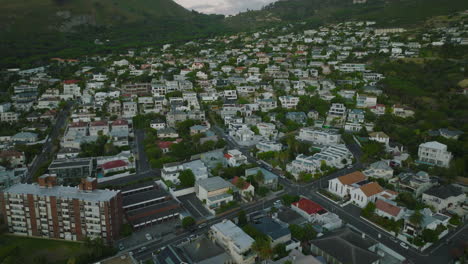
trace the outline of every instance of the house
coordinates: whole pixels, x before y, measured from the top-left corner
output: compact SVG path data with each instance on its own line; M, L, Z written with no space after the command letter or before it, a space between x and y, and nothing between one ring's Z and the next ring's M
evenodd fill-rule
M286 109L292 109L296 108L296 107L299 102L299 97L289 96L280 96L279 99L280 102L282 107Z
M123 117L126 118L132 118L138 114L138 104L135 102L123 102Z
M321 256L325 259L326 263L341 264L379 264L382 257L374 251L375 247L379 243L364 237L348 228L343 228L345 229L336 230L321 237L311 241L311 253L316 256Z
M323 228L325 228L328 230L333 230L341 227L343 223L341 219L335 214L327 211L323 207L316 203L306 198L301 198L299 201L291 204L291 209L299 214L305 218L309 222L321 224Z
M159 138L175 138L179 137L179 135L175 129L170 127L168 128L164 128L157 131L157 134Z
M398 105L393 105L392 112L395 115L404 118L408 118L414 116L415 112L407 107L402 106Z
M195 177L195 180L199 180L208 178L208 169L201 160L194 160L187 163L179 162L167 163L163 165L161 172L161 176L165 181L169 181L175 184L180 184L179 176L181 171L187 170L191 170Z
M350 195L351 201L355 203L362 208L363 208L370 202L375 202L376 199L378 195L382 193L385 190L376 182L368 182L370 183L365 183L361 185L358 182L357 185L360 185L359 187L355 185L352 187L355 187L350 190Z
M36 133L28 132L19 132L11 137L11 139L13 142L24 143L32 143L38 141L38 136Z
M278 132L275 125L271 123L260 123L256 124L256 126L258 129L259 134L263 137L267 139L273 139L277 137Z
M283 147L281 143L278 143L274 141L259 141L256 145L257 150L258 148L258 153L274 151L274 152L281 151Z
M8 188L16 184L21 183L21 180L25 178L28 171L26 168L24 168L8 169L2 166L0 166L0 191L5 190L3 189Z
M301 128L297 137L296 135L296 139L301 140L308 141L314 144L321 145L326 145L339 144L341 140L341 136L338 130L336 129L327 129L311 127L307 127L305 128Z
M195 183L195 192L198 199L203 202L205 206L210 212L215 213L215 210L221 206L228 203L233 200L233 196L230 192L234 186L229 182L218 176L214 177L197 180Z
M286 119L294 122L300 124L305 125L307 121L307 115L303 112L287 112L286 115Z
M358 171L342 176L329 180L328 191L342 198L343 198L350 195L353 188L352 185L366 180L368 178L361 172Z
M244 145L250 145L255 143L255 133L249 128L245 125L243 124L237 125L231 124L233 125L230 125L229 135L235 139L239 144Z
M357 94L356 101L356 107L361 108L366 108L375 107L377 104L377 97L373 96L370 96L362 94Z
M190 128L190 135L192 135L193 137L193 135L207 132L209 129L209 127L208 126L200 125L195 125L191 127Z
M233 150L228 150L228 151L224 156L226 160L229 167L237 167L248 163L247 158L247 157L240 152L240 151L236 149L231 149Z
M438 226L447 226L450 219L450 217L446 215L438 213L433 213L429 208L425 208L420 211L422 215L422 220L418 226L414 226L414 224L410 221L411 215L413 215L415 211L407 210L404 216L403 215L404 221L403 233L408 236L413 237L417 235L421 231L425 229L436 230Z
M378 178L382 178L388 180L392 178L393 176L393 170L388 164L386 161L378 161L369 165L369 166L363 173L368 177Z
M448 168L450 164L452 158L452 154L447 149L447 145L443 144L436 141L428 142L419 145L418 154L418 160L417 162L430 165L444 167Z
M388 135L387 135L383 132L371 132L373 133L369 133L369 140L378 142L383 144L388 147L389 145L389 141L390 139Z
M257 167L253 167L255 168L246 169L245 172L245 177L251 176L252 175L256 175L260 173L261 173L263 179L259 180L257 180L260 187L261 186L266 187L271 189L275 189L277 188L278 180L279 177L275 174L263 168Z
M104 175L111 173L123 172L129 169L129 164L123 160L114 160L105 163L100 166L102 170Z
M166 126L166 124L164 120L161 120L157 119L152 121L151 120L150 127L157 130L164 129Z
M231 178L231 183L239 189L239 193L243 201L248 202L252 201L254 196L255 190L254 186L248 182L244 179L240 177L236 176L232 179ZM239 185L243 184L242 185L242 186Z
M251 264L255 263L257 255L251 248L255 240L252 238L230 220L224 220L221 222L211 226L210 231L210 236L220 244L230 255L236 264Z
M90 136L98 136L99 134L104 135L108 135L109 133L109 126L107 122L105 121L93 121L95 122L91 122L89 128L89 132Z
M423 192L429 189L437 184L437 179L431 179L428 173L423 171L416 172L418 173L406 172L400 173L397 177L399 181L399 186L404 189L412 191L416 197L421 196Z
M261 233L265 235L270 239L272 247L277 245L283 243L287 244L291 239L291 233L287 225L269 217L263 217L255 220L251 225Z
M443 185L434 187L422 193L422 201L427 204L434 207L438 213L439 212L455 208L464 203L466 199L466 195L461 188L453 185Z
M396 221L401 220L405 213L405 208L403 207L398 206L395 202L389 200L381 199L376 199L375 206L376 207L375 212L378 215Z
M25 164L25 157L24 153L14 150L3 150L1 151L0 152L0 161L3 163L8 163L10 167L15 168L19 167L23 167Z

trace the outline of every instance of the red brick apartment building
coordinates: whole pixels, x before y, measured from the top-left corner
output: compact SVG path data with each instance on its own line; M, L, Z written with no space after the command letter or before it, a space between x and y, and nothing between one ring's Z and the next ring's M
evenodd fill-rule
M92 238L100 237L109 244L118 237L123 220L122 197L120 191L106 190L97 189L97 181L93 178L82 179L82 183L78 187L56 186L56 175L43 175L38 180L38 184L16 184L0 193L0 202L1 210L10 233L19 235L68 240L76 241L83 240L87 237Z

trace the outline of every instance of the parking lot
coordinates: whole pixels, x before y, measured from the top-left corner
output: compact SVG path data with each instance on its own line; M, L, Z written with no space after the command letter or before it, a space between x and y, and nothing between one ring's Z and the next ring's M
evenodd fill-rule
M178 198L182 203L183 208L184 208L197 220L199 220L212 216L212 215L204 206L200 200L196 197L195 193L191 193L193 194L190 194L178 197Z

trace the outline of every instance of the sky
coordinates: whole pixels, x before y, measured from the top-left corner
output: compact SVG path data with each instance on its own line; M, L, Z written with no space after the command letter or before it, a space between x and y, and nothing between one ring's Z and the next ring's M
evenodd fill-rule
M174 0L174 1L188 9L193 9L199 12L210 14L218 14L231 15L236 14L241 11L246 11L247 9L256 10L272 2L274 2L277 0Z

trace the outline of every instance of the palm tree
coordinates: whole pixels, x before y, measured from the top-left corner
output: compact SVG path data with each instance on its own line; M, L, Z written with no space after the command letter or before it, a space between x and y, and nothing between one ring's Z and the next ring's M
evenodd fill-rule
M410 223L419 228L422 222L424 217L419 210L418 210L414 212L409 218Z

